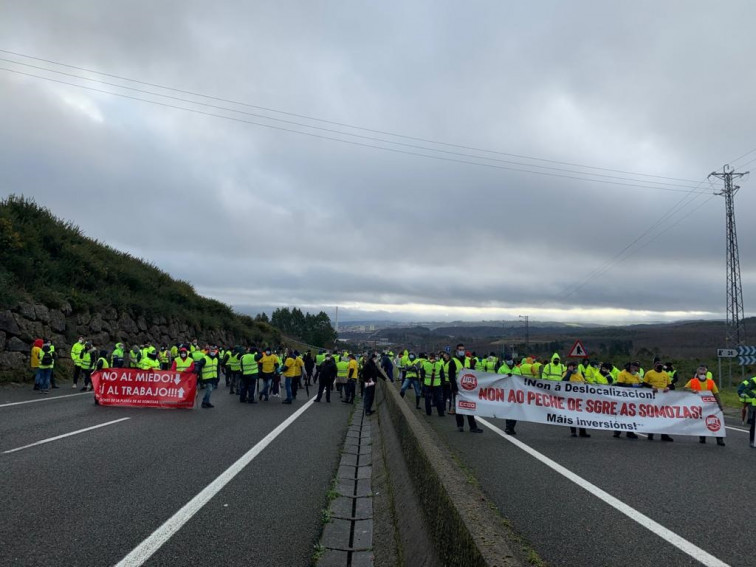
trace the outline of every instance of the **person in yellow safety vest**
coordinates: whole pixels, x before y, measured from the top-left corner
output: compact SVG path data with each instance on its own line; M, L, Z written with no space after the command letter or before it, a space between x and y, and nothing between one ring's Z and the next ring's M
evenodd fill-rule
M654 393L661 389L664 392L668 392L670 388L671 380L668 374L664 371L664 367L660 359L654 359L654 367L643 375L643 386L653 389ZM661 441L673 442L673 438L666 434L661 434ZM646 435L650 442L654 439L654 433L650 433Z
M398 359L399 362L397 366L398 375L400 384L403 384L406 374L406 369L410 364L409 355L409 351L405 349L399 356Z
M522 375L521 368L515 365L513 356L509 355L505 355L504 360L496 373L511 377L517 375ZM505 433L511 435L516 435L515 428L517 420L509 419L505 419Z
M139 362L142 358L141 351L140 347L137 345L133 345L129 352L129 357L128 368L139 368Z
M743 381L738 387L737 392L743 405L741 412L741 417L744 424L746 423L750 425L749 434L750 448L756 448L756 376Z
M42 345L38 369L39 391L43 394L48 394L51 386L51 376L53 371L55 359L54 350L49 340L44 339Z
M226 365L226 385L229 386L229 394L233 395L238 393L241 368L241 357L244 353L244 348L240 346L235 346L228 357Z
M610 362L603 362L600 367L597 373L594 374L594 383L602 385L609 385L614 383L614 378L611 373L613 366Z
M33 390L39 390L39 367L43 343L45 342L41 339L36 339L33 344L30 354L30 366L34 382Z
M282 401L282 404L292 404L293 400L296 396L296 389L302 373L303 362L297 350L292 350L286 358L281 371L284 377L284 387L286 394L286 399Z
M178 356L179 347L177 344L173 344L170 349L171 361L175 360Z
M611 364L611 374L614 380L614 382L617 382L618 377L621 372L620 369L611 363L608 364Z
M77 387L79 378L81 374L81 354L85 347L85 340L83 336L79 336L77 342L71 346L70 356L74 364L72 389Z
M124 359L125 355L124 351L125 345L119 341L115 345L110 357L110 366L114 368L122 368L124 364Z
M157 351L147 349L147 354L140 360L139 367L141 370L152 371L159 370L161 365L158 359L158 355Z
M83 377L83 382L84 384L80 391L92 391L91 375L96 361L97 350L92 345L91 341L87 341L80 355L81 365L81 370Z
M425 410L427 415L432 415L432 407L435 406L440 417L444 417L443 388L443 384L445 381L445 375L443 371L444 363L437 359L436 353L431 352L428 356L427 360L423 362L420 368L421 378L423 382L424 395L425 399Z
M191 343L189 347L189 350L190 354L195 352L196 351L203 350L199 347L198 343L198 339L194 338ZM194 359L196 363L197 361L193 356L193 361ZM204 358L204 354L203 352L203 356Z
M483 360L483 371L489 373L495 373L497 369L498 363L498 359L494 352L490 352L489 356Z
M567 362L565 374L561 381L578 382L585 382L585 377L578 370L578 364L572 360ZM583 438L589 438L590 436L584 427L580 427L578 432L578 428L572 426L570 427L571 437L577 437L578 435Z
M537 378L541 376L542 368L546 362L544 358L544 362L543 362L534 357L530 359L532 360L531 372L531 376Z
M591 383L593 379L592 374L592 368L590 359L586 358L579 363L577 367L577 371L583 376L586 382Z
M720 411L724 411L723 407L717 386L713 379L707 376L707 367L704 365L700 365L695 376L688 381L684 386L685 389L696 392L706 391L710 391L716 400L719 407ZM717 445L721 446L725 446L724 437L717 437ZM706 436L699 436L699 443L706 444ZM751 429L753 432L753 425Z
M640 366L640 362L632 361L634 362L627 363L625 369L619 373L615 382L616 386L637 388L642 386L642 380L638 373ZM627 438L632 439L638 439L638 436L632 431L628 431L626 434ZM616 430L613 435L613 436L617 438L621 437L622 430Z
M171 365L171 356L168 348L165 344L161 349L158 354L158 359L160 363L160 370L168 370Z
M313 384L318 381L318 377L320 369L322 364L325 360L327 350L323 349L320 349L315 357L315 366L313 374Z
M404 378L400 390L400 396L404 397L406 391L411 384L415 392L416 409L420 409L420 401L422 393L419 378L419 372L416 365L417 361L415 353L408 353L403 372Z
M519 367L521 375L527 377L532 377L532 364L529 357L523 357L521 359Z
M213 346L208 349L208 353L198 363L200 371L200 378L204 386L205 392L201 406L203 408L213 408L214 406L210 401L212 391L217 385L219 377L219 369L218 346Z
M339 358L336 363L337 372L335 382L335 387L338 392L341 399L343 400L346 393L346 386L348 382L348 369L349 363L348 359Z
M544 365L541 371L541 378L545 380L557 381L561 381L567 369L565 365L560 363L560 357L558 353L553 353L550 363Z
M188 349L183 347L178 350L178 356L172 360L171 370L180 373L195 373L195 361L189 356Z
M239 392L240 402L245 403L256 404L255 395L255 390L259 374L259 366L256 359L258 352L254 346L250 346L245 353L240 356L240 373Z
M359 372L359 366L354 354L350 354L348 358L347 369L346 382L344 385L344 391L345 395L341 402L348 403L354 403L356 392L356 388ZM338 371L338 363L337 365L337 373Z
M269 346L263 352L257 356L260 377L263 381L263 387L259 394L258 399L268 401L269 399L269 393L272 388L274 381L276 372L278 368L280 361L277 355L273 353ZM274 391L273 396L277 395Z

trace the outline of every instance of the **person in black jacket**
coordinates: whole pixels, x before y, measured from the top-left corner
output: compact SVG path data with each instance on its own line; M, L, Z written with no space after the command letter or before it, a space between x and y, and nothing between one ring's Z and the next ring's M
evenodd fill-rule
M364 410L366 415L371 415L373 412L372 408L375 392L376 382L380 373L377 364L377 354L372 352L364 364L361 378L364 386L364 398L363 396Z
M337 374L337 368L332 356L329 352L318 368L318 391L315 402L320 402L324 390L326 394L326 401L330 403L330 396L334 381Z

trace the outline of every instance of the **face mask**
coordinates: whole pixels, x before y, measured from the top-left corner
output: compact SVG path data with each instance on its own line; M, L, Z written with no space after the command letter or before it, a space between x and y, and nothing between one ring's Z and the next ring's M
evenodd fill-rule
M186 352L182 352L180 355L181 358L184 359L186 358L187 354Z
M271 351L270 350L266 350L265 353L266 355L270 355L271 353Z
M463 350L458 350L457 353L458 356L463 356L465 355L465 351Z
M706 379L706 373L699 373L698 376L698 378L702 380Z

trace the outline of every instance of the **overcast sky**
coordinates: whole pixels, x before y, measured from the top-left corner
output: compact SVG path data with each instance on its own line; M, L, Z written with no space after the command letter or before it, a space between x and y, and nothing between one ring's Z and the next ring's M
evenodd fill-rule
M290 305L348 316L443 320L517 319L610 322L725 317L725 206L706 176L729 162L740 172L756 167L754 127L756 4L752 2L638 2L276 1L0 1L0 195L24 194L81 227L87 235L149 260L205 294L250 312ZM747 175L735 199L746 315L756 301L756 183Z

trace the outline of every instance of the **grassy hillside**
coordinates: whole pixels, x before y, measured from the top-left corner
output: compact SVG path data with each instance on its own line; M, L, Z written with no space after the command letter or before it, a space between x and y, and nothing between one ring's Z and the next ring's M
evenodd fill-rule
M247 341L278 343L281 335L267 323L255 321L250 317L236 314L226 305L218 301L199 296L189 283L176 280L155 266L83 235L78 227L55 217L49 210L28 199L11 195L0 203L0 310L12 308L21 301L41 303L55 310L69 304L74 312L98 312L111 308L149 319L171 317L179 318L194 328L204 330L223 330Z

